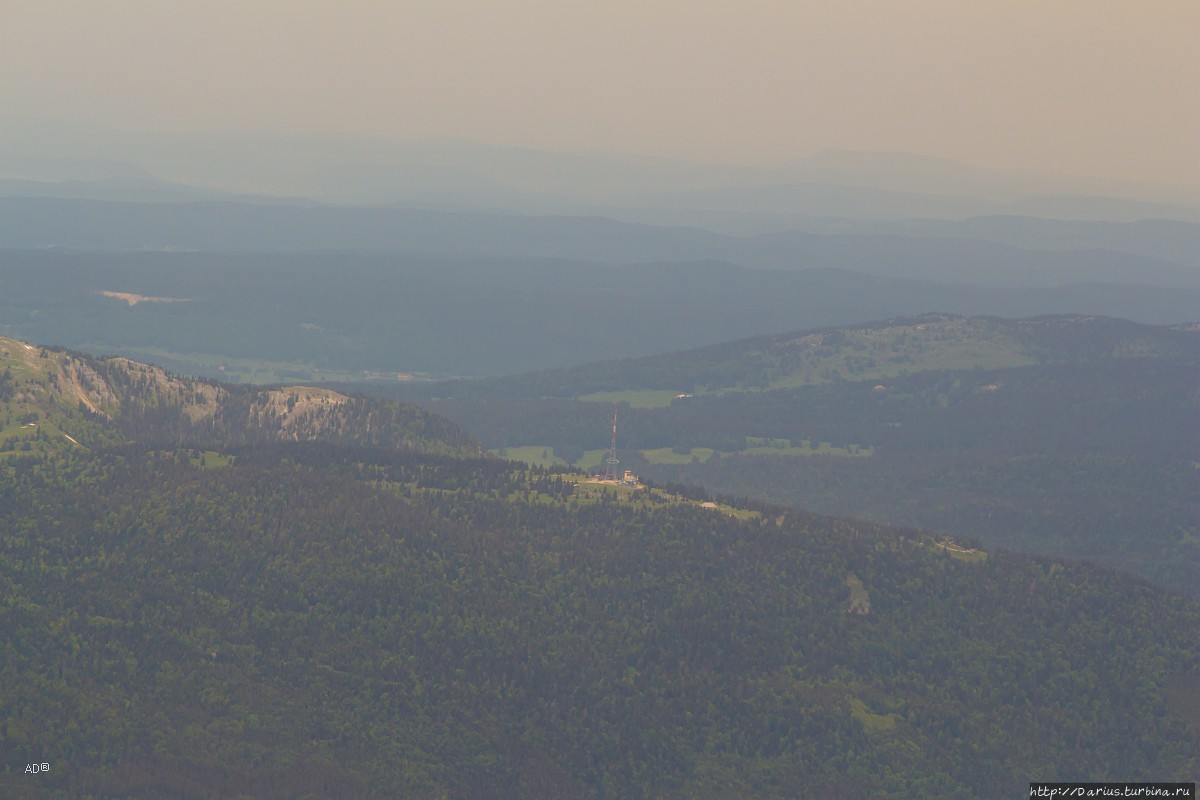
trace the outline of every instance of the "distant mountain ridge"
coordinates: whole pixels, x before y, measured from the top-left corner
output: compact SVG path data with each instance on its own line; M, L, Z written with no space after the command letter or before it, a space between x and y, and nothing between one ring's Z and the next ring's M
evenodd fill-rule
M857 190L856 216L876 216L882 209L885 216L911 217L920 197L955 197L969 201L940 205L939 211L952 218L1002 210L996 205L1053 198L1054 215L1086 218L1090 212L1122 219L1164 215L1197 220L1200 202L1194 187L1157 186L1102 179L998 171L935 156L892 152L826 150L782 164L756 166L701 162L623 153L548 151L451 139L402 140L356 135L285 135L262 132L169 132L125 131L83 122L38 120L0 117L6 136L0 144L0 178L5 159L43 167L35 176L27 172L10 176L58 180L72 177L69 161L121 163L170 180L228 192L303 196L315 201L357 204L439 198L465 207L482 200L501 210L548 213L547 200L559 208L613 203L628 209L652 207L667 197L697 192L720 193L792 185L819 198L822 186ZM412 193L403 178L423 172L434 179ZM1067 199L1074 197L1106 197L1112 200L1103 208ZM825 193L825 216L839 194ZM908 203L887 203L890 197L908 196Z
M958 236L923 239L889 233L820 235L795 231L746 237L722 235L698 228L657 226L595 217L529 216L390 208L300 207L258 203L198 202L155 204L49 198L0 197L0 245L11 249L59 248L93 250L187 250L221 252L274 252L316 250L347 250L470 256L577 259L618 264L664 261L721 260L747 267L787 270L826 268L850 269L883 276L981 285L1046 287L1086 281L1173 287L1200 287L1200 266L1117 250L1041 250ZM1200 226L1190 226L1180 233L1189 238L1167 252L1185 252L1190 239L1200 235ZM1120 234L1110 233L1119 248Z
M652 390L686 392L770 389L843 380L881 379L929 370L999 368L1137 357L1200 359L1200 332L1192 325L1148 325L1120 319L1086 315L1054 315L1021 319L929 313L864 324L826 327L756 337L683 351L488 379L409 387L408 392L418 396L514 394L532 397L573 397L589 393Z
M1105 315L1158 324L1192 321L1200 304L1200 289L1085 283L1045 288L996 288L883 277L837 269L763 270L716 262L610 264L525 258L468 258L336 252L256 254L0 251L0 334L99 354L118 352L186 374L259 383L290 383L414 375L500 375L602 360L673 352L758 335L889 318L931 311L1016 318L1058 313ZM188 299L184 302L127 304L113 294Z

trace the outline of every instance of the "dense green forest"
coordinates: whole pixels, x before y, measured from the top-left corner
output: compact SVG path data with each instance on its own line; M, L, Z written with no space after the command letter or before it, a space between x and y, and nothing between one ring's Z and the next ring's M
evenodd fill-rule
M757 501L714 497L696 486L596 483L572 467L542 468L485 456L461 427L415 406L310 387L241 388L183 379L149 366L1 340L0 347L0 686L0 796L18 798L579 798L1007 797L1036 780L1184 780L1200 771L1200 601L1091 564L1041 559L983 546L946 524L938 534L822 516ZM1151 512L1133 498L1170 496L1168 471L1135 476L1120 459L1144 458L1119 436L1105 454L1074 453L1081 485L1103 467L1114 476L1093 502L1126 515ZM913 400L888 409L949 408L978 395L978 382L929 371L888 384ZM920 464L951 458L947 496L976 497L981 482L1026 486L1023 468L1005 475L987 458L964 470L951 440ZM777 391L820 393L852 419L891 397L838 381ZM779 414L774 391L692 397L699 404L759 402L764 422ZM1003 383L1031 403L1044 402L1036 387L1057 377L1018 367ZM760 461L717 454L696 468L747 470ZM654 436L653 416L670 409L628 409L633 427ZM561 399L571 409L611 410L606 405ZM1066 531L1092 543L1087 519ZM1125 359L1130 368L1161 369L1157 360ZM824 460L772 456L767 461L814 465ZM887 464L882 453L837 463ZM1061 502L1061 485L1045 484L1047 503Z
M1097 567L980 550L909 532L751 504L733 516L661 490L576 487L577 475L516 467L509 462L315 444L267 444L228 449L220 466L199 466L194 452L124 448L11 456L0 466L3 656L3 792L8 797L663 797L1001 797L1025 790L1028 780L1182 780L1197 774L1200 605ZM24 775L23 763L51 763L47 774Z

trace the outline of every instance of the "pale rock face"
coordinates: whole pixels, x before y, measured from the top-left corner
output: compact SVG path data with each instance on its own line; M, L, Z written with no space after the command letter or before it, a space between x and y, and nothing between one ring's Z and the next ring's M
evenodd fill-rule
M219 431L225 436L260 441L348 440L387 446L417 445L426 434L405 432L405 419L423 425L418 419L422 413L377 401L359 401L329 389L298 386L263 389L229 386L175 376L161 368L120 357L94 358L68 351L36 347L16 340L0 338L0 375L4 375L0 406L14 423L12 430L0 429L0 443L22 430L27 438L39 426L50 429L54 437L82 447L102 442L110 444L139 438L147 421L157 436L175 440L208 437ZM457 441L462 431L451 431L452 425L444 431Z

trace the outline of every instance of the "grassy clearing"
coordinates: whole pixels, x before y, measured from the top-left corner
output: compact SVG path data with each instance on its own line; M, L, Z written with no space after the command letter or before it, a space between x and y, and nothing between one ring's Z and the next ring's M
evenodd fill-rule
M649 462L653 464L689 464L696 460L704 464L713 454L715 449L703 447L693 448L686 454L677 453L673 449L668 447L641 451L642 456Z
M621 391L602 391L578 396L574 399L582 401L616 404L625 403L634 408L664 408L670 406L673 400L678 396L678 392L667 390L625 390Z
M191 451L189 454L189 460L192 465L204 469L210 469L224 467L232 463L232 457L220 453L216 451L208 450L204 451Z
M931 542L930 547L935 550L943 551L949 554L952 558L969 563L985 563L989 555L984 551L973 548L966 548L948 539L943 540Z
M894 714L879 715L871 712L865 702L858 698L852 696L850 703L852 716L861 723L868 734L873 734L889 732L895 728L897 720Z
M37 422L27 423L20 422L24 417L5 412L0 418L0 447L10 448L0 453L4 455L18 455L24 452L43 452L64 447L84 447L76 436L63 429L60 424L63 420L39 415ZM81 429L87 427L82 422L74 426L76 435L82 435ZM11 422L4 422L11 417Z
M548 467L555 466L575 466L587 474L604 462L607 455L608 450L591 450L585 451L583 457L572 464L557 456L551 446L536 444L494 449L489 452L500 457L536 466Z
M869 457L874 455L873 448L853 444L842 447L825 442L811 442L804 440L793 446L790 440L747 437L748 446L741 451L733 452L720 451L707 447L696 447L685 453L679 453L670 447L640 450L640 454L651 464L670 465L684 465L696 463L705 463L715 455L726 456L748 455L794 457L832 456L837 457ZM538 466L574 466L586 472L590 472L603 464L607 455L607 449L586 450L581 458L571 464L555 454L553 448L548 445L534 444L490 450L497 456Z
M721 503L717 503L705 504L701 503L702 506L713 510L718 513L722 513L741 520L757 519L762 516L760 512L743 509Z
M925 339L912 342L897 341L891 333L861 331L853 334L856 342L831 354L807 358L802 366L788 375L777 377L770 382L769 389L784 389L826 383L836 379L857 381L884 380L921 371L970 369L977 368L985 370L1034 365L1038 360L1020 351L1019 343L1007 339L962 341L951 338L944 341Z
M82 416L83 401L74 392L75 388L59 369L66 356L6 338L0 338L0 375L6 376L6 398L0 405L0 453L5 456L64 448L84 448L86 442L113 438L103 433L101 424Z
M604 462L608 451L604 449L586 450L582 458L575 462L575 466L585 471L590 471Z
M760 512L739 508L725 504L688 499L660 488L653 488L642 485L628 485L597 480L593 475L581 471L562 473L560 478L574 484L574 493L567 501L568 505L574 506L590 504L606 497L638 507L653 508L665 502L698 506L742 520L761 518ZM534 501L551 504L562 501L549 495L538 495ZM541 448L531 447L540 458ZM513 451L520 448L507 448L511 460ZM410 491L416 486L412 483L405 488ZM527 473L526 478L531 479L532 475ZM522 493L521 498L529 496ZM450 494L455 490L447 490Z
M847 576L845 582L850 591L850 610L861 609L869 609L870 603L870 599L869 594L862 581L858 576L851 572Z
M756 519L762 516L759 512L738 508L724 504L710 503L686 499L661 489L644 487L634 487L617 484L596 482L582 475L577 478L578 482L571 502L575 504L592 502L605 495L636 506L649 508L665 501L704 507L715 513L719 513L742 520Z
M503 448L490 451L494 454L504 458L537 466L547 467L552 466L566 466L567 462L554 455L553 448L547 445L525 445L527 446Z

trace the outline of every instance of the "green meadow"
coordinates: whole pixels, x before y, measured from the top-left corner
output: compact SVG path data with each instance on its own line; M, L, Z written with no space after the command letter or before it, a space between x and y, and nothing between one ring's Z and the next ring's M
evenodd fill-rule
M672 448L668 447L641 451L642 456L652 464L688 464L698 461L703 464L716 452L711 448L701 447L693 448L687 453L678 453Z
M503 458L543 467L558 466L566 466L567 462L555 456L553 448L546 445L527 445L523 446L495 449L490 452Z

